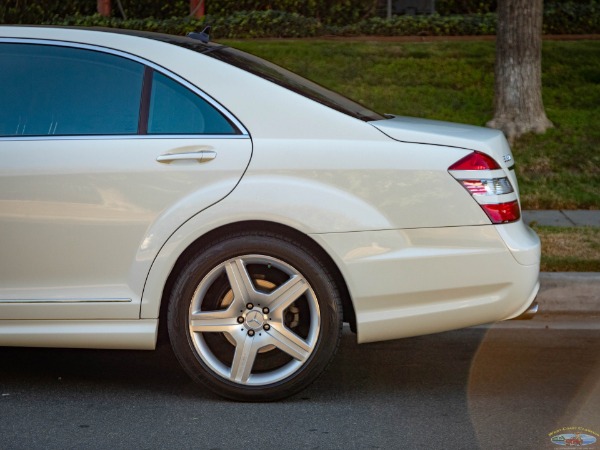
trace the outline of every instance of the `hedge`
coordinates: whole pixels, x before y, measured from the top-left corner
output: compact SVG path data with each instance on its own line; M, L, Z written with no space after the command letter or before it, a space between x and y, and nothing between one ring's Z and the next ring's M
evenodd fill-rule
M324 25L338 27L351 25L370 19L385 15L386 0L206 0L206 11L209 16L223 18L235 16L241 11L281 11L315 19ZM35 24L60 21L69 16L89 16L95 14L97 0L17 0L0 0L0 23L20 23ZM131 19L152 18L159 20L169 20L174 17L185 18L189 13L189 0L120 0L126 16ZM496 11L497 0L435 0L436 13L442 16L463 15L484 15ZM578 22L587 18L574 16L591 7L598 7L600 0L545 0L545 10L559 10L567 16L560 27L567 28L572 26L564 22ZM113 18L122 18L116 0L113 0Z
M142 19L131 19L109 18L98 15L88 16L71 16L59 21L51 21L46 24L65 26L121 28L165 33L179 35L184 35L192 31L202 30L208 23L212 26L211 35L212 39L227 38L295 37L312 37L324 34L324 27L317 19L307 18L296 14L270 10L265 11L239 12L227 17L216 17L206 16L204 20L197 20L189 17L158 20L152 18Z
M394 16L389 20L377 17L365 20L353 25L342 27L332 30L333 34L345 36L354 35L404 36L418 35L423 36L481 35L490 35L496 33L496 14L492 13L482 14L443 16L438 15L418 16Z
M296 37L308 37L328 35L348 36L359 35L402 36L415 35L438 36L465 35L495 35L497 15L485 9L496 5L491 1L486 2L471 0L437 0L436 8L445 3L450 6L462 3L464 8L479 4L479 12L459 15L440 15L394 16L388 20L371 14L365 9L356 9L350 22L324 21L314 16L287 11L270 9L259 11L242 11L226 14L226 9L217 10L219 14L209 14L202 20L196 20L186 16L172 16L160 19L154 18L136 18L104 17L93 13L97 0L48 0L45 12L40 12L39 0L9 0L0 4L0 23L36 23L90 27L99 26L154 31L182 35L194 30L198 30L210 23L213 27L212 34L213 38ZM547 3L544 8L544 34L587 34L600 33L600 1L566 1ZM303 4L306 13L322 8L321 13L334 11L338 6L359 3L366 5L375 5L371 0L346 0L328 1L306 0L272 0L269 4L287 5L292 9L300 9ZM145 9L154 4L163 12L189 4L187 0L179 0L172 2L158 2L148 0ZM6 20L14 16L24 4L28 7L28 15L32 11L40 13L35 20ZM241 5L258 3L250 0L208 0L206 5L226 5L230 3ZM124 9L128 7L128 1L139 5L142 1L122 0ZM366 17L358 18L363 12Z
M260 11L275 10L314 18L325 24L341 25L353 23L377 14L378 0L214 0L206 0L205 12L212 17L229 17L241 11ZM46 0L41 7L40 2L33 0L1 0L0 5L0 23L25 23L34 24L60 20L68 16L88 16L96 13L96 0ZM165 0L120 0L127 18L152 18L162 20L189 15L189 0ZM116 0L112 0L112 13L114 18L122 18Z
M600 33L600 2L581 3L572 1L572 2L557 3L552 3L545 6L543 24L544 32L548 34L577 34Z

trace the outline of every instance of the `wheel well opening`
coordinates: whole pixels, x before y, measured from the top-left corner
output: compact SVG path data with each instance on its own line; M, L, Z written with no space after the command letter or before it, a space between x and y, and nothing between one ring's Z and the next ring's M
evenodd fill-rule
M349 323L351 330L356 333L356 318L354 309L345 279L332 259L323 248L312 239L299 231L287 226L270 222L254 221L247 221L228 225L211 231L198 239L193 243L180 255L169 276L163 290L160 308L158 342L160 343L168 341L168 334L166 324L166 318L169 298L174 282L184 266L191 257L201 251L208 245L213 242L235 233L253 231L259 233L276 233L296 241L303 245L325 265L332 277L339 291L342 302L343 321Z

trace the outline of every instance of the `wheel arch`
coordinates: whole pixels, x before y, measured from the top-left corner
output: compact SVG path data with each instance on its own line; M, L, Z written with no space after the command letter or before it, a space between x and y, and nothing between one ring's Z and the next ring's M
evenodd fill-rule
M269 233L278 234L301 243L327 267L338 289L342 301L343 321L348 322L352 331L356 333L356 315L347 284L340 270L332 258L320 245L307 235L289 226L267 221L243 221L225 225L214 229L199 237L184 250L178 257L165 282L161 296L159 315L159 329L158 338L160 343L167 339L166 319L170 293L177 277L189 259L211 242L239 232L254 231L260 233Z

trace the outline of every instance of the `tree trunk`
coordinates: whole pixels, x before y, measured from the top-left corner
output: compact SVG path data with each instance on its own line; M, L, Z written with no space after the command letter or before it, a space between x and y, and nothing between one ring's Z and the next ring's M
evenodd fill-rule
M542 133L553 126L546 116L542 100L541 79L541 63L543 0L498 0L498 25L496 46L494 118L487 123L488 127L501 129L510 142L528 132Z
M111 13L111 0L97 0L97 10L99 14L106 17L110 17Z
M190 15L195 18L200 19L205 16L205 0L190 0Z

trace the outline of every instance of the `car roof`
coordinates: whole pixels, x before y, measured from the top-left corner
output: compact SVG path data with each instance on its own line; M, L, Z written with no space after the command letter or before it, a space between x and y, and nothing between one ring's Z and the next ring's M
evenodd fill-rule
M74 30L86 32L99 32L143 38L163 42L192 50L201 53L210 52L227 46L212 42L205 42L186 36L180 36L148 31L96 26L91 27L77 26L45 25L11 24L0 24L0 28L6 29L15 28L43 29L70 30Z
M96 31L120 34L151 39L167 43L190 49L200 53L203 53L211 51L224 47L223 45L212 42L205 43L197 39L186 36L180 36L154 32L138 30L102 27L75 27L75 29ZM74 27L67 27L72 29Z

